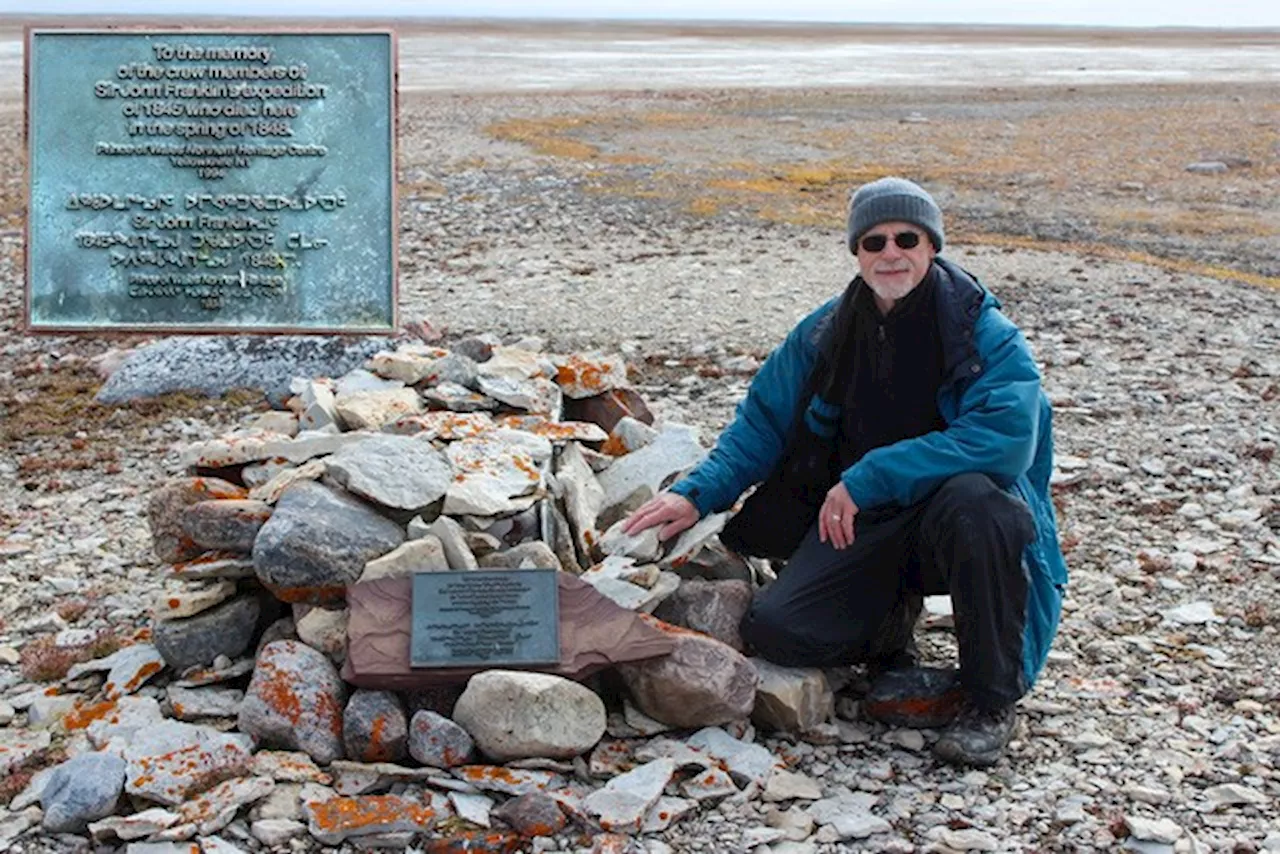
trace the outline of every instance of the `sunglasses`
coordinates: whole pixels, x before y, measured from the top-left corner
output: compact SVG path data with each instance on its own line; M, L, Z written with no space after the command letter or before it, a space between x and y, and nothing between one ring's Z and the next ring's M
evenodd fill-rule
M885 249L888 241L888 236L881 234L863 236L860 242L861 249L869 253L879 253ZM914 249L920 244L921 236L918 232L906 231L895 234L892 239L897 247L904 250Z

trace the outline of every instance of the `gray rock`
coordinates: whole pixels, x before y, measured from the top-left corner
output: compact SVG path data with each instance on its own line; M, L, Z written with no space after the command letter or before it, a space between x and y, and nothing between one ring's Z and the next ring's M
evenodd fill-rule
M396 391L404 389L405 385L403 381L383 378L362 367L356 367L346 372L336 380L334 388L335 397L339 402L365 394L389 391Z
M845 791L835 797L823 799L812 804L807 811L817 824L833 826L840 840L855 839L862 839L877 833L885 833L892 830L892 824L870 812L871 805L876 801L876 797L865 792L851 793ZM955 850L966 850L961 847ZM933 828L937 830L947 828Z
M744 786L750 783L763 784L773 772L780 767L779 761L762 745L736 739L720 727L707 727L695 733L686 740L687 746L701 751L724 766L738 783Z
M672 653L664 657L620 665L618 669L637 707L648 716L673 726L686 727L712 726L746 718L753 708L758 680L756 670L742 654L716 639L674 628L671 633L676 646Z
M223 688L185 688L171 684L167 688L167 698L174 717L180 720L190 721L210 717L237 717L245 693L239 689Z
M533 792L513 798L491 812L492 816L502 821L522 836L528 838L551 836L564 828L567 823L567 819L555 798L545 792Z
M1199 161L1188 164L1185 168L1185 171L1195 174L1221 174L1229 171L1229 166L1225 162L1219 161Z
M414 512L424 509L444 496L452 481L452 469L447 458L427 441L408 436L378 435L342 449L327 460L327 470L336 482L348 491L386 507Z
M272 515L272 507L265 502L248 499L236 500L218 500L198 502L187 507L181 515L181 526L186 535L202 550L222 550L249 553L259 530Z
M478 367L475 361L462 353L454 352L436 360L433 364L431 374L425 378L431 384L446 382L473 389L477 384L478 374Z
M834 714L834 696L822 670L815 668L791 668L779 666L758 657L750 660L761 676L751 720L766 729L796 733L805 732L828 720Z
M390 552L369 562L362 573L359 580L363 582L377 579L409 576L416 572L433 572L446 571L451 568L440 540L431 534L420 538L409 540Z
M282 601L321 604L343 598L347 585L356 581L369 561L394 549L404 541L405 533L401 528L356 499L313 482L300 482L289 488L281 498L276 511L255 540L253 552L255 571L260 581Z
M1162 843L1175 843L1183 834L1183 830L1177 823L1168 818L1152 819L1137 816L1125 815L1124 822L1132 837L1138 840Z
M467 542L465 530L455 520L442 515L427 526L427 533L435 536L440 542L449 569L460 570L472 570L478 568L476 558Z
M519 499L535 491L541 483L541 476L532 457L524 450L512 443L491 438L463 439L451 443L446 452L456 474L445 497L444 512L451 515L465 515L492 516L526 509L528 503Z
M605 493L602 514L607 514L611 508L623 503L638 489L645 487L653 494L657 494L675 474L697 463L705 456L706 452L698 442L698 434L695 428L683 425L669 424L648 445L618 459L597 478Z
M603 736L606 726L606 712L602 699L581 684L554 675L530 672L489 670L472 677L454 709L453 719L468 732L486 755L499 761L529 757L570 758L590 750Z
M339 393L335 405L340 418L351 430L378 431L385 425L399 418L416 414L425 408L424 402L415 390L410 388L388 388L384 389L350 393L346 395Z
M424 391L422 396L428 404L454 412L463 413L493 411L499 407L498 401L456 383L442 382L437 385Z
M766 802L775 802L795 800L816 800L822 797L821 788L816 781L805 775L778 768L768 778L763 797Z
M478 563L481 568L500 568L513 569L528 568L561 570L563 568L558 558L547 544L539 540L519 544L508 549L487 555L480 559Z
M572 526L579 555L590 556L600 536L596 526L597 517L604 503L604 491L590 467L585 460L578 445L570 442L561 454L555 470L556 477L564 492L565 515Z
M474 741L463 727L446 717L426 709L415 712L409 725L408 742L408 752L420 764L436 768L450 768L466 764L474 757Z
M284 640L268 644L261 651L238 718L239 729L266 745L303 751L322 765L342 756L342 714L345 698L345 686L333 665L325 655L300 642Z
M110 753L88 753L76 757L55 768L40 798L44 813L42 825L46 831L54 833L84 833L89 823L110 815L114 812L124 786L126 763L120 756Z
M164 339L133 351L102 387L95 398L99 403L112 404L148 398L175 391L192 391L213 397L241 388L261 388L274 405L281 406L290 395L290 378L300 376L338 376L359 365L386 344L382 338L351 339L328 336L246 336L183 336Z
M303 410L299 417L299 429L304 430L322 430L332 428L341 429L342 425L337 409L331 383L327 381L304 380L300 384L291 386L297 393Z
M658 759L640 766L631 771L613 778L602 788L587 796L583 801L583 807L587 813L597 818L601 827L608 831L628 833L638 832L648 811L663 793L676 768L676 761L669 759Z
M654 616L667 622L708 635L740 651L745 649L738 628L752 600L752 586L747 582L734 580L712 581L688 578L682 585L654 610Z
M218 656L237 657L249 648L260 613L260 603L256 596L246 595L232 600L191 617L182 619L158 621L153 625L153 643L170 668L179 673L194 665L211 665Z
M397 695L389 691L361 690L354 691L348 702L343 715L343 740L346 757L361 762L401 762L407 754L408 738L408 722L405 710Z

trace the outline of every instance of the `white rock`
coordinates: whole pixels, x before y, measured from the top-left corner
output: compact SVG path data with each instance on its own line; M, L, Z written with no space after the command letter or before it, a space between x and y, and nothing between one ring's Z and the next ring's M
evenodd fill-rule
M327 470L336 482L350 492L386 507L400 510L415 511L425 508L442 497L453 483L453 470L448 459L426 440L407 436L379 435L343 448L327 460Z
M499 761L531 757L570 758L590 750L603 736L606 726L606 711L602 700L583 685L551 674L515 671L489 670L472 677L453 710L453 719L470 734L481 751Z
M1205 798L1216 806L1249 805L1256 805L1261 806L1269 804L1271 799L1268 795L1256 789L1238 784L1228 783L1212 786L1204 790L1203 794Z
M526 452L507 443L488 439L468 439L451 443L446 451L456 473L445 497L444 512L450 515L493 516L522 510L525 503L515 500L536 491L541 481L541 475L532 459Z
M1194 625L1215 622L1223 622L1223 618L1217 615L1211 602L1200 600L1181 605L1161 612L1162 616L1169 622L1187 625Z
M583 802L584 809L591 815L597 817L602 829L615 832L639 832L647 812L656 802L674 773L676 765L671 759L658 759L640 766L611 780L602 788L587 796Z
M1183 834L1182 828L1175 822L1169 819L1151 819L1135 816L1125 815L1124 821L1132 837L1139 840L1166 843L1176 842Z

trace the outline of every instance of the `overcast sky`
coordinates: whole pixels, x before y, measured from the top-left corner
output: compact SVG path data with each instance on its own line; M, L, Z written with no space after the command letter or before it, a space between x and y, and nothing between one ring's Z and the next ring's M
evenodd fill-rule
M1227 0L1213 3L1202 0L999 0L912 0L898 3L824 0L621 0L305 0L187 0L178 4L159 4L152 0L0 0L0 13L124 13L171 14L180 12L221 14L372 15L478 17L649 19L708 19L920 23L979 23L1141 26L1280 27L1280 3L1275 0Z

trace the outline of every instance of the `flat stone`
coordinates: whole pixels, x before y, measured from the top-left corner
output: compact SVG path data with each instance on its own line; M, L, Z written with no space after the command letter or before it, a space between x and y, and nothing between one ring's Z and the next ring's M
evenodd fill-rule
M243 488L218 478L179 478L166 483L152 493L147 504L147 517L156 555L163 561L172 563L193 558L205 551L188 537L181 524L182 515L187 507L201 501L220 499L244 499L249 493Z
M1229 166L1225 162L1219 161L1198 161L1189 164L1185 167L1185 171L1195 174L1222 174L1229 171Z
M560 387L550 380L540 377L525 379L486 376L482 374L477 381L477 388L483 394L517 409L521 409L534 414L541 414L558 419L562 410L562 393Z
M299 821L288 819L265 819L252 822L250 826L250 833L258 841L269 847L285 845L291 840L307 833L307 826Z
M246 651L250 645L260 612L260 603L256 596L244 595L184 619L158 621L153 626L153 643L169 667L180 673L193 666L212 664L219 655L234 659Z
M404 416L420 412L425 408L424 403L417 391L411 388L390 388L336 396L336 408L341 420L350 430L379 430L387 423Z
M250 489L250 498L272 505L276 504L283 493L293 484L303 481L317 481L327 473L327 465L325 459L311 459L297 466L288 466L273 473L266 481Z
M822 671L816 668L791 668L780 666L759 658L754 658L750 660L760 677L752 720L765 729L796 733L811 730L834 715L834 696Z
M482 376L498 378L527 379L538 377L548 377L554 375L555 367L553 362L535 348L511 346L494 346L488 359L479 363L478 370Z
M1161 612L1164 619L1170 622L1185 625L1196 625L1217 622L1223 622L1223 618L1217 615L1211 602L1201 600L1184 604Z
M430 830L437 820L437 811L415 799L390 795L365 795L353 797L341 797L322 802L309 802L304 805L310 835L324 845L338 845L349 839L372 835L401 832L425 832Z
M650 808L655 804L674 773L676 766L674 761L669 759L658 759L640 766L611 780L602 788L587 796L583 802L584 809L598 820L601 827L607 831L634 833L639 831Z
M701 518L692 526L679 534L659 562L663 568L676 570L683 567L723 530L730 514L726 513L712 513Z
M452 769L453 775L477 789L512 795L519 795L535 791L546 791L559 787L562 778L551 772L479 765L467 765Z
M382 426L383 432L404 436L412 436L421 440L437 440L452 441L465 438L476 438L492 432L496 427L494 420L487 412L475 412L461 413L450 411L436 411L403 416Z
M388 553L369 562L358 580L364 582L380 579L406 577L418 572L435 572L446 571L452 568L440 540L434 536L429 535L416 539L409 540Z
M169 683L177 687L190 688L199 687L231 681L252 672L254 663L253 658L247 658L231 661L219 656L210 667L184 671L182 679Z
M603 506L604 492L594 473L583 457L581 450L576 444L570 444L563 451L558 461L555 472L558 481L564 492L565 514L572 527L578 551L584 556L592 554L600 535L596 528L597 517Z
M469 439L451 443L446 452L456 474L445 497L443 512L452 515L460 514L489 516L518 511L522 505L511 500L532 493L541 483L541 475L530 455L509 443L488 439Z
M1167 818L1151 819L1136 816L1124 815L1124 822L1132 837L1138 840L1165 843L1174 843L1183 836L1183 829L1175 822Z
M166 688L169 705L175 718L185 721L191 721L211 717L237 717L245 693L239 689L223 688L184 688L171 684Z
M489 670L471 677L453 712L454 721L470 734L483 754L498 761L532 757L570 758L590 750L605 733L606 714L603 702L596 694L577 682L549 674L519 671Z
M174 721L165 721L135 731L122 756L128 764L125 779L125 792L167 805L179 805L208 788L211 781L235 775L247 767L251 754L251 740L245 735L227 735L208 728Z
M659 432L649 425L635 418L628 416L623 416L608 434L608 440L602 450L615 456L621 456L639 450L652 442Z
M707 727L695 733L686 740L687 746L702 751L713 759L721 762L733 777L743 785L753 782L762 785L781 764L764 746L736 739L720 727Z
M364 365L365 369L383 378L395 380L407 385L414 385L434 375L434 366L438 358L448 351L438 350L433 353L417 353L410 351L385 351L374 354Z
M336 760L328 766L333 778L332 783L333 791L344 796L383 792L402 784L417 783L428 783L433 786L440 786L444 783L451 782L451 778L434 768L414 768L386 762L364 763L347 760Z
M619 421L624 417L633 417L646 424L653 424L654 417L639 394L629 388L617 388L596 396L580 399L566 399L564 410L564 418L591 422L597 424L607 432L613 431Z
M238 718L239 729L266 745L305 752L319 763L328 763L342 756L342 712L346 697L345 687L333 665L324 654L298 641L281 640L267 644L259 653L256 667Z
M648 811L645 817L640 831L645 834L662 833L682 818L698 808L697 800L661 795Z
M266 750L259 750L253 756L248 773L258 777L268 777L278 782L328 784L332 782L331 776L318 768L311 757L301 752Z
M403 704L394 692L359 689L352 693L343 715L343 740L346 756L358 762L400 762L407 756L408 721Z
M542 415L507 415L497 418L495 422L497 427L527 432L557 443L579 442L594 443L604 442L609 436L597 424L583 421L554 421Z
M682 781L680 785L681 792L691 799L699 801L723 798L729 795L736 794L738 790L731 777L727 772L715 767L710 767Z
M628 535L623 530L626 520L621 518L600 536L598 545L600 553L607 557L627 557L642 563L651 563L656 561L662 553L662 544L659 538L660 526L650 527L639 533Z
M331 428L341 429L342 425L341 419L337 412L332 382L328 379L316 380L305 380L300 378L291 387L297 395L300 406L299 423L300 430L317 430Z
M435 712L423 709L414 713L408 729L408 752L420 764L443 769L464 765L473 759L476 746L471 736L462 726L446 717Z
M768 778L763 796L765 802L774 802L796 800L819 800L822 796L822 790L816 781L806 775L779 768L775 768Z
M154 807L126 816L109 816L88 825L88 830L95 841L102 842L118 839L122 841L129 841L147 838L177 824L181 819L178 813L158 807Z
M417 513L440 499L450 487L453 479L453 471L447 458L426 440L407 436L382 435L369 438L362 442L346 447L328 459L327 470L334 480L348 491L385 507Z
M127 694L133 694L153 676L163 669L165 662L158 650L152 644L134 644L98 661L109 668L107 679L102 689L105 700L114 701Z
M478 393L467 387L451 382L442 382L422 392L422 397L428 404L457 413L464 413L496 410L499 406L498 401L486 395Z
M276 511L255 540L253 554L256 574L260 581L282 601L322 604L344 598L346 585L356 582L368 561L392 551L405 540L403 529L356 499L315 483L303 482L290 487L281 498Z
M479 568L538 569L549 569L560 571L563 567L559 559L547 544L538 540L518 544L510 548L486 555L478 561Z
M493 799L481 794L471 794L460 792L450 792L447 797L458 817L477 825L487 828L491 826L490 815L494 805Z
M653 620L676 643L672 653L664 657L619 665L618 669L637 707L648 716L673 726L684 727L713 726L749 717L754 704L758 680L757 671L741 653L714 639Z
M201 501L190 505L183 510L180 517L180 523L186 536L200 548L213 551L222 550L244 553L250 552L257 533L269 518L272 512L271 504L247 498Z
M1216 806L1253 805L1263 806L1270 804L1271 798L1267 794L1251 787L1233 783L1227 783L1208 787L1203 792L1204 798Z
M251 579L253 575L253 562L246 557L228 552L207 552L198 557L177 563L169 567L174 579L186 581L199 581L209 579Z
M891 824L883 819L870 813L869 808L876 800L875 796L864 793L845 793L840 796L821 800L809 805L807 812L817 824L833 826L840 840L855 839L862 839L878 833L887 833L893 829Z
M623 502L638 489L644 487L657 494L671 476L699 462L707 452L698 442L698 434L695 428L683 425L668 424L649 445L616 460L610 467L600 474L598 479L605 492L603 512Z
M274 437L264 441L262 447L263 459L281 459L299 466L318 457L322 457L333 454L348 446L362 442L378 433L367 431L357 431L342 433L303 431L292 439Z
M117 701L109 711L87 725L86 734L91 745L96 749L105 749L116 739L116 747L132 742L138 732L151 728L166 721L158 701L151 697L139 696L126 696Z
M628 382L625 361L621 355L592 353L559 356L552 358L556 368L555 381L567 397L577 399L593 397L620 387L626 387Z
M204 836L217 832L230 823L241 807L257 802L270 795L275 786L274 780L268 777L240 777L223 781L184 803L178 809L182 822L194 825L198 834Z
M197 442L187 446L179 454L179 464L185 468L221 469L234 467L267 459L271 456L264 448L267 441L283 438L275 434L239 431L219 438Z
M166 582L162 590L155 595L152 611L157 620L171 620L187 618L207 611L234 597L238 589L235 581L228 579L215 579L202 583L198 581ZM252 564L246 563L251 574Z
M123 759L112 753L87 753L76 757L58 766L50 776L40 798L43 814L42 827L50 833L84 833L90 822L96 821L114 813L124 786L126 765Z

